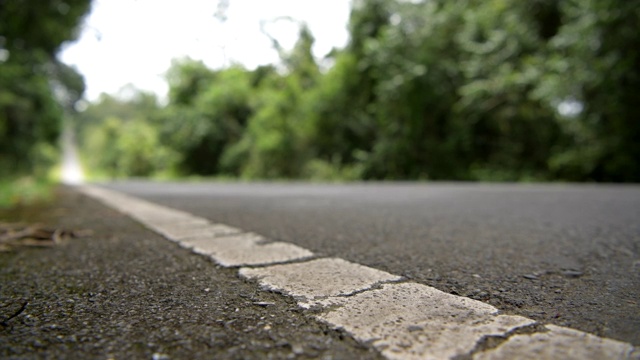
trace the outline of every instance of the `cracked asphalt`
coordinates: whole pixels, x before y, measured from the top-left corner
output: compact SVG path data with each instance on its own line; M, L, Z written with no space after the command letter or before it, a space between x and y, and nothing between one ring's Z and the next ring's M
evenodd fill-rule
M286 183L155 183L130 181L107 184L109 188L115 189L222 223L262 234L273 240L286 241L306 248L321 256L334 256L399 275L449 293L470 297L492 304L507 314L522 315L541 322L573 328L640 346L640 189L637 185L509 184L371 183L341 185Z
M143 227L127 217L67 188L61 188L54 203L0 213L0 221L38 222L50 226L71 229L91 230L92 234L52 247L18 247L9 252L0 252L0 359L128 359L132 358L171 359L215 358L220 359L354 359L381 359L380 355L370 347L356 342L348 335L318 322L302 312L292 300L277 294L261 290L254 282L239 278L235 269L220 268L204 257L193 254Z

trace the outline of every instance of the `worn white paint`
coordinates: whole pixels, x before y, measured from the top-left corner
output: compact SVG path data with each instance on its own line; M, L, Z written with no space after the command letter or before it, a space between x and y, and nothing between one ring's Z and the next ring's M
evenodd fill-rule
M576 360L627 359L640 359L640 352L634 353L634 348L629 344L610 339L602 338L583 332L568 328L551 325L545 325L549 332L516 335L512 336L505 342L496 348L474 355L473 360L508 360L512 359L533 360L543 359Z
M279 263L303 259L313 256L312 252L292 244L281 242L264 243L266 239L258 235L250 233L212 238L210 237L198 237L187 239L180 241L181 245L185 247L190 248L195 252L210 256L214 261L223 266L227 267L270 264Z
M213 224L206 219L96 186L81 186L79 190L130 216L149 228L195 252L209 257L223 266L256 266L240 268L240 275L258 281L263 287L295 297L302 308L315 307L325 312L313 315L320 320L347 331L360 341L372 344L388 359L448 359L459 356L473 356L474 360L518 359L627 359L640 360L640 353L632 345L553 325L546 325L547 332L513 335L512 330L536 323L528 318L500 314L493 306L471 299L446 293L425 285L410 282L400 283L401 277L389 273L336 258L307 259L313 256L312 251L284 242L269 242L261 236L222 224ZM489 336L505 337L506 341L495 348L480 352L476 347L483 338ZM299 261L286 264L277 263Z
M212 238L241 233L241 230L236 228L220 224L209 224L202 224L190 226L181 224L180 225L160 226L161 228L160 232L165 236L173 240L179 241L184 239L195 238Z
M470 353L484 336L501 336L519 327L534 324L533 320L518 316L499 315L497 309L490 305L468 298L452 295L424 285L413 283L399 283L397 284L384 284L382 288L360 293L346 299L336 308L317 317L322 320L347 331L363 342L370 342L389 359L445 359Z
M399 281L401 277L368 267L353 263L337 258L323 258L300 263L270 266L261 268L240 268L240 275L249 278L258 279L262 286L269 289L283 292L296 297L305 305L311 305L317 300L332 296L347 295L370 288L377 284L392 281Z

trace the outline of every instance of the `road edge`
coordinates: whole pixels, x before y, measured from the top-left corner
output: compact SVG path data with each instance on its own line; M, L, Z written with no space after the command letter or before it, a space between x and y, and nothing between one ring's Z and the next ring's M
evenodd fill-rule
M222 224L212 223L207 219L98 186L84 185L74 189L127 215L169 240L198 254L206 256L221 266L237 268L240 276L257 280L263 288L294 297L300 307L307 310L311 316L334 327L343 329L360 341L371 344L387 359L474 359L483 360L519 358L524 359L640 359L640 350L627 343L597 336L573 329L547 324L541 324L525 317L501 314L495 307L477 300L442 292L432 287L406 280L399 276L337 258L318 257L310 251L290 243L272 241L260 235Z

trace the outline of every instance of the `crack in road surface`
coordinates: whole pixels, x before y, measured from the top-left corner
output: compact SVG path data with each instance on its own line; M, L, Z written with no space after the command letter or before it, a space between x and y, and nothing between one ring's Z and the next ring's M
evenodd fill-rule
M310 315L337 328L345 330L359 340L372 345L388 359L464 359L485 360L518 358L597 359L640 359L640 353L630 344L600 337L560 326L540 324L523 316L501 314L494 306L469 298L446 293L426 285L405 281L403 277L336 258L314 258L312 252L296 245L280 242L261 244L263 237L221 224L209 224L208 220L187 213L99 187L83 186L79 190L136 219L146 226L187 248L209 257L223 267L240 267L239 274L245 278L257 280L263 287L294 297L303 309L315 308ZM276 251L265 251L268 245L280 244Z

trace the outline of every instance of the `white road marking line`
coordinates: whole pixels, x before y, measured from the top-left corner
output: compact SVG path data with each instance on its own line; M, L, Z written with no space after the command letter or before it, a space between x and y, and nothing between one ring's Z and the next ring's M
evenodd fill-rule
M313 256L312 252L292 244L281 242L261 243L267 239L263 237L249 232L244 234L212 238L208 237L201 237L188 239L180 241L181 245L193 249L194 252L210 256L219 264L226 267L273 264L303 259Z
M164 230L168 230L178 228L185 228L203 226L207 226L211 224L208 220L201 218L197 218L192 216L188 217L173 218L173 217L148 216L144 218L144 222L151 224L156 224L158 229Z
M221 224L205 224L207 225L187 226L178 225L166 226L159 225L160 231L163 235L174 240L179 241L186 239L200 237L216 237L242 233L242 230Z
M363 292L343 300L341 306L317 317L345 330L364 342L370 342L389 359L447 359L469 353L484 336L490 335L501 336L517 328L535 323L534 321L520 316L498 315L498 310L493 306L471 299L448 294L428 286L415 283L384 284L381 288Z
M545 325L549 331L530 334L507 335L513 330L536 322L520 316L501 315L493 306L471 299L442 292L432 287L411 282L397 283L402 277L336 258L306 259L313 255L309 250L284 242L261 243L262 236L220 224L212 224L206 219L110 190L93 186L82 186L77 189L132 217L151 229L195 252L205 254L224 266L262 265L262 267L239 269L240 275L258 280L261 285L296 297L300 306L306 308L316 306L327 309L315 317L336 327L344 329L358 339L372 344L388 359L447 359L473 356L473 360L518 359L626 359L640 360L640 349L636 349L630 344L552 325ZM484 336L508 336L507 340L495 348L481 351L474 349ZM305 261L291 264L276 264L292 260Z
M317 300L332 296L347 295L370 288L375 285L384 282L401 280L401 277L397 276L375 269L346 261L338 258L323 258L300 263L268 266L261 268L240 268L240 275L249 278L258 279L262 286L272 290L283 291L287 294L296 297L301 298L300 305L306 307L313 305Z
M177 212L171 212L164 209L156 209L145 211L137 211L134 209L127 209L125 212L137 220L144 223L158 223L165 224L169 223L174 224L193 224L194 226L198 224L208 224L209 222L205 219L201 219L195 218L191 215Z
M553 325L544 325L549 331L544 333L522 334L510 337L506 342L495 348L474 355L473 360L502 360L519 359L524 360L553 359L581 360L588 359L640 359L640 353L633 354L634 348L629 344L610 339L601 338L593 335L572 329Z

